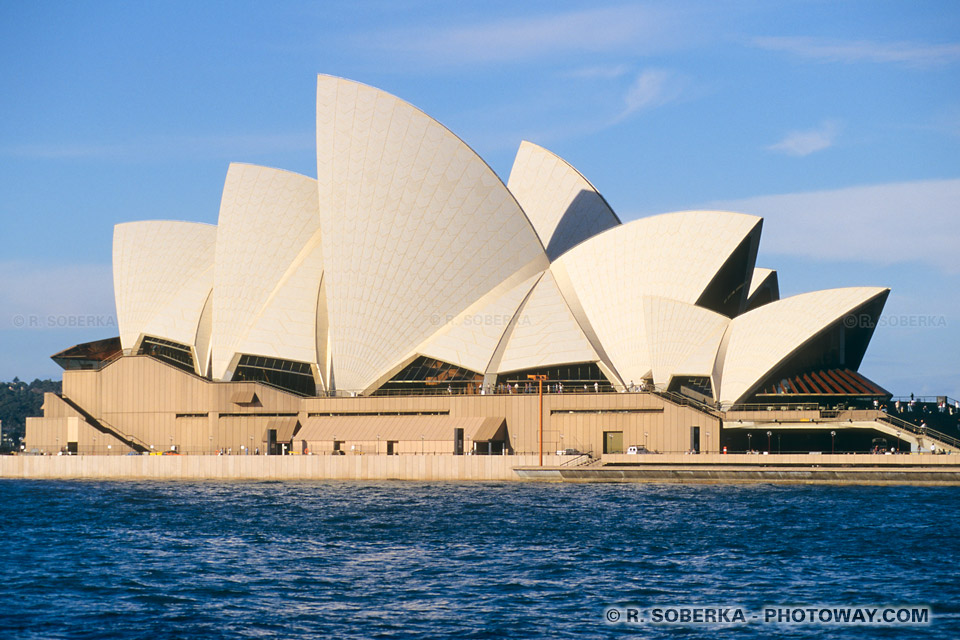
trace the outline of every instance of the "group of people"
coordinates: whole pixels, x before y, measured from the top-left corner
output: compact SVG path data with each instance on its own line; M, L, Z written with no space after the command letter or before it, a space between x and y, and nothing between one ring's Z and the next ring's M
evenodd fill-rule
M538 386L535 382L504 383L479 385L479 395L508 394L529 394L538 393ZM565 386L563 382L551 382L543 384L543 393L562 394L566 392L576 392L581 391L575 386ZM600 383L595 381L592 386L588 384L583 384L582 393L594 392L598 394L601 390ZM449 384L447 390L449 394L453 394L455 389ZM475 393L473 389L468 389L466 393Z

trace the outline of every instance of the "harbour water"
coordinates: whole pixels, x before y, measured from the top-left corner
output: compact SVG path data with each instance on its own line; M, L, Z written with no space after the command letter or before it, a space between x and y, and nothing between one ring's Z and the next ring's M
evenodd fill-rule
M955 537L960 528L960 488L788 486L353 483L73 482L0 480L0 514L5 568L0 587L0 638L564 638L675 637L680 633L714 637L761 638L957 638L960 634L960 555ZM767 608L808 607L931 608L926 624L860 625L764 621ZM653 623L652 610L743 610L745 622ZM629 611L639 611L643 622L626 622Z

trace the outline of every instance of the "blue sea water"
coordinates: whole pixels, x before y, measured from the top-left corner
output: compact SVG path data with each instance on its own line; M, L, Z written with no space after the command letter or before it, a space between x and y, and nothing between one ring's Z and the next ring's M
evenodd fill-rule
M0 480L0 529L5 561L0 590L2 638L617 638L625 637L960 638L960 558L955 536L960 529L960 488L792 486L699 486L632 484L576 485L535 484L63 482ZM750 618L745 624L608 624L605 612L678 607L741 607L749 617L770 606L930 606L932 617L926 625L844 626L768 624Z

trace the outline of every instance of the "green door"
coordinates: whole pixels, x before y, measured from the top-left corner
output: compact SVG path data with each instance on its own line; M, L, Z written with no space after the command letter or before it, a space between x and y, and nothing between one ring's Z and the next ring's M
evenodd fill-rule
M613 431L611 432L604 432L604 454L622 454L624 450L623 445L623 431Z

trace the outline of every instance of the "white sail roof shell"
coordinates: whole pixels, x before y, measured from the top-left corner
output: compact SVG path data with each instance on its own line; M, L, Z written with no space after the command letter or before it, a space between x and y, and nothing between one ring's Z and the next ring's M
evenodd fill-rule
M730 319L718 313L697 306L658 296L645 296L642 301L647 352L654 382L659 385L668 385L672 376L679 375L710 377L721 341ZM629 376L633 380L638 381L639 377Z
M649 297L666 298L692 306L698 301L722 266L760 222L759 217L723 212L692 211L666 214L641 219L612 228L583 242L561 256L553 265L564 296L578 301L585 317L578 318L585 329L589 326L596 337L590 336L593 344L600 345L624 383L644 379L654 365L648 344L647 314L644 308L644 300Z
M506 343L504 351L496 368L497 372L517 371L556 365L598 361L598 356L560 292L552 272L548 270L543 275L519 310L511 332L505 337Z
M453 318L436 318L438 325L443 324L442 328L416 351L420 354L445 361L479 373L485 372L505 332L515 317L518 308L539 278L539 273L504 291L496 289L466 310Z
M122 349L132 349L140 336L145 334L195 346L201 314L214 283L214 256L218 227L205 224L175 221L141 221L115 225L113 241L114 290Z
M316 182L311 178L286 171L245 164L230 164L224 186L219 217L213 301L213 377L227 379L233 374L228 369L235 355L244 353L309 362L316 362L316 314L322 264Z
M508 187L526 213L537 232L551 260L577 244L609 228L620 224L620 220L590 182L571 165L555 154L531 142L522 141L513 165L508 182Z
M823 330L850 317L860 307L889 290L875 287L854 287L818 291L797 295L769 303L739 316L730 322L716 365L721 372L718 396L723 403L738 403L779 364L803 347L806 342Z
M343 79L319 75L317 85L317 165L333 378L338 390L364 390L437 330L430 318L456 316L510 278L524 280L547 268L547 259L537 235L512 195L492 170L467 145L439 123L411 105L383 91Z
M777 272L771 269L758 267L754 269L751 279L748 295L748 299L753 297L762 286L766 287L771 285L777 279Z

